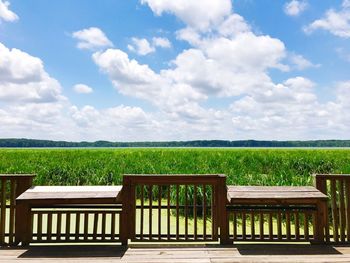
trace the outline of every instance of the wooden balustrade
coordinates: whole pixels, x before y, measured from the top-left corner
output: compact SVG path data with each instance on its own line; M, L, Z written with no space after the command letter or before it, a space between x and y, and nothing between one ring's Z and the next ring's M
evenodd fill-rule
M11 246L15 245L19 242L16 237L16 229L18 229L19 222L18 218L20 218L22 211L16 207L16 198L31 186L34 175L22 174L0 174L0 180L1 185L0 192L0 240L0 246Z
M225 213L226 198L224 201L222 197L226 193L225 176L221 175L124 175L123 186L123 214L127 222L129 222L128 226L125 230L125 236L133 241L172 242L213 241L218 240L218 229L221 224L219 215Z
M330 200L328 203L328 214L327 218L329 222L327 222L328 228L327 226L325 230L326 242L345 243L350 242L350 178L350 174L315 174L315 184L316 188L325 194L329 196Z

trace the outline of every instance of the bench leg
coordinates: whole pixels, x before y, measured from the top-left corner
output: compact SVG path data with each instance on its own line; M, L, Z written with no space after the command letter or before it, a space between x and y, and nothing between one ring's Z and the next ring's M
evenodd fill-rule
M16 210L15 227L15 236L16 244L22 243L21 244L22 246L26 246L30 243L32 236L32 224L31 209L28 205L24 204L17 204Z
M316 223L315 229L316 231L314 234L314 242L312 242L318 244L322 243L325 243L325 232L327 233L326 227L327 229L328 227L328 221L327 206L327 202L325 201L319 201L317 204L317 210L315 223Z

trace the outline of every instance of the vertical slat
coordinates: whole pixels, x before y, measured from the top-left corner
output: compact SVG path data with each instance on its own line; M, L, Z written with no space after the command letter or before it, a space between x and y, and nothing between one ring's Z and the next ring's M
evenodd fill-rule
M47 240L51 240L52 238L52 213L50 210L47 215Z
M152 194L153 189L153 185L149 185L149 240L153 239L152 238L152 218L153 202L153 192Z
M193 213L194 215L193 214L194 222L194 240L197 240L197 185L194 185L194 189L193 204Z
M313 212L312 215L312 222L313 236L313 240L316 240L317 236L316 238L316 231L317 233L316 228L317 228L316 221L317 223L316 216L316 212Z
M273 240L273 214L270 210L269 217L269 239L272 240Z
M346 220L347 236L347 240L349 243L350 239L350 195L350 181L348 180L346 180L345 183L345 188L346 206Z
M309 239L309 216L307 211L305 211L304 214L304 238L307 242Z
M212 238L213 240L217 240L218 236L218 232L217 221L218 217L217 208L218 202L217 198L218 194L217 189L217 184L213 185L212 184L211 204L211 208L212 226Z
M294 215L295 219L294 217L295 225L295 238L298 242L300 239L300 229L299 216L299 212L297 211L295 211Z
M116 222L116 214L113 210L111 213L111 240L114 240L116 235L116 226L115 228Z
M1 208L0 225L0 246L3 245L5 245L5 230L6 212L6 181L8 181L4 178L2 178L1 183L1 193L0 191L1 197L1 201L0 199L1 204Z
M176 240L179 240L179 185L176 185Z
M10 198L10 216L9 235L9 243L10 245L15 243L14 241L14 237L15 211L16 190L16 183L15 178L13 178L11 179Z
M161 240L161 202L162 194L161 185L158 185L158 240Z
M168 185L167 190L168 188L167 195L167 239L170 240L170 219L171 215L170 215L171 195L170 196L171 191L170 187L172 186Z
M56 232L56 240L61 240L61 226L62 216L62 212L58 211L57 213Z
M206 220L207 216L207 202L206 198L207 200L206 193L206 186L204 183L203 188L203 237L205 241L206 239L206 224L207 218Z
M242 212L242 239L245 240L246 240L246 214L243 210Z
M141 191L141 195L140 199L141 198L140 221L140 236L141 240L143 240L144 224L144 185L140 185Z
M185 240L189 239L188 238L188 185L185 185Z
M279 209L277 212L277 237L279 241L282 240L282 225L281 216L281 212Z
M264 238L264 214L261 210L260 212L259 219L259 223L260 239L263 240Z
M291 232L290 217L290 212L288 211L284 212L286 213L286 236L287 240L290 240L291 238Z
M84 212L84 240L88 240L89 226L89 214L88 212Z
M331 182L331 202L332 210L333 228L333 237L335 242L339 242L338 231L338 212L336 198L337 198L336 191L336 181L332 179Z
M233 212L233 240L236 240L237 238L237 214L234 210Z
M76 214L75 234L75 240L79 240L80 230L80 214L78 211Z
M251 223L250 221L251 227L251 239L254 240L255 238L255 219L254 221L255 214L252 210L250 214L250 219Z
M106 228L106 213L104 210L102 213L102 218L101 233L101 239L104 240L105 240Z
M344 188L344 184L343 180L339 180L338 182L339 190L339 197L340 207L339 212L340 216L340 236L341 242L345 242L345 232L346 220L345 207Z
M68 212L66 214L66 227L65 234L65 238L66 242L68 240L70 240L70 226L71 214L72 213Z
M99 216L98 212L94 212L93 229L93 240L97 240L98 224Z
M38 211L40 212L37 212L37 217L38 215L37 222L37 240L40 241L42 240L42 215L43 217L42 212Z

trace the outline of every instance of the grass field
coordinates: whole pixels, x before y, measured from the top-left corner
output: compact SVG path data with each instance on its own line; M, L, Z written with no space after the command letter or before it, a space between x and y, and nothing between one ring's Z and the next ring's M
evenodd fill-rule
M120 149L0 149L0 173L37 173L34 184L39 185L90 185L121 184L123 173L159 173L163 174L170 173L221 173L226 174L228 184L262 185L312 185L311 173L350 173L350 150L344 149L331 150L327 149L227 149L223 148L205 149L194 148L190 149L158 148L143 149L137 148Z

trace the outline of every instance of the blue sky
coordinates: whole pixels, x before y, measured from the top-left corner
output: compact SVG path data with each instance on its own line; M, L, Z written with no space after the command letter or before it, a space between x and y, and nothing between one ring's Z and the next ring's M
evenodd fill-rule
M97 2L78 0L47 1L43 0L0 0L0 138L12 137L78 141L85 140L141 141L160 140L226 139L302 140L311 139L349 139L350 119L350 0L297 0L279 1L236 0L196 1L192 0L164 1L149 0L131 1L101 0Z

